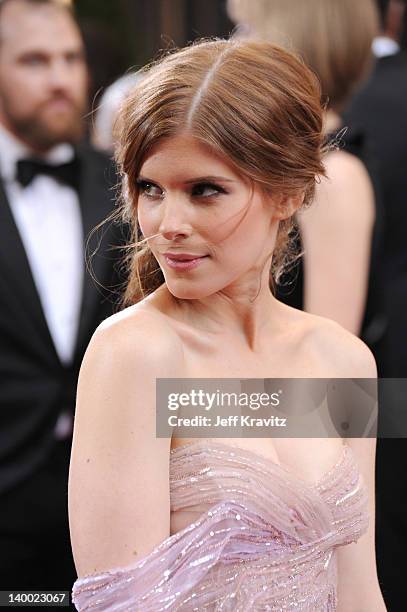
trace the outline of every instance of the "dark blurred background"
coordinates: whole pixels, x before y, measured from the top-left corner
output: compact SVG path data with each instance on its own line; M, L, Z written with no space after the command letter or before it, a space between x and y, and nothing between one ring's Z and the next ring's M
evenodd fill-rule
M95 100L102 90L130 68L138 69L158 54L159 50L183 45L197 38L212 36L227 36L233 29L233 25L229 20L226 13L226 0L102 0L74 0L72 3L83 30L92 77L91 99Z

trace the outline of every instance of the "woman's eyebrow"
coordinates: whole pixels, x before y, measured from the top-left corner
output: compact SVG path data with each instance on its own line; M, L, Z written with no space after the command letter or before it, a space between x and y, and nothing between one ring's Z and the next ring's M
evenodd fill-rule
M220 176L216 176L212 175L210 176L204 176L198 177L184 181L186 185L187 184L202 182L220 181L223 182L235 182L235 180L233 179L228 178Z

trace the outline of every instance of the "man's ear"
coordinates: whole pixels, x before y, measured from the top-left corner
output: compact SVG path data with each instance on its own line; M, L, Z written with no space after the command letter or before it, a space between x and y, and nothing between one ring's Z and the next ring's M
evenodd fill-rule
M300 208L303 203L305 196L305 192L301 191L295 194L285 195L287 194L281 194L274 206L275 218L282 220L290 218Z

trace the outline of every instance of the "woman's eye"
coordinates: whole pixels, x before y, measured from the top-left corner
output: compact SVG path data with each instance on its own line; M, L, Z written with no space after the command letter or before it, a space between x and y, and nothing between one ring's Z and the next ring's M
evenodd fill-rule
M146 181L137 181L137 185L140 193L141 194L148 196L146 197L157 198L162 196L162 190L157 186L152 183L150 183Z
M192 195L196 197L209 197L218 195L221 193L226 193L224 189L219 186L213 184L207 183L201 183L194 186L192 191Z

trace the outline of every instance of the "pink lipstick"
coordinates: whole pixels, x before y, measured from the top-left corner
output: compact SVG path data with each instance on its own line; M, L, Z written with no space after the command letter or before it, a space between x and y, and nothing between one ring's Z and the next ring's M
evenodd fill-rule
M202 261L208 257L207 255L201 256L195 254L181 253L173 253L169 252L164 254L167 265L171 268L177 270L190 270L200 265Z

